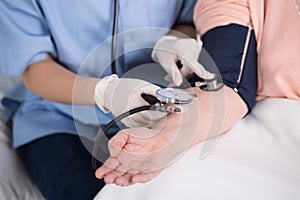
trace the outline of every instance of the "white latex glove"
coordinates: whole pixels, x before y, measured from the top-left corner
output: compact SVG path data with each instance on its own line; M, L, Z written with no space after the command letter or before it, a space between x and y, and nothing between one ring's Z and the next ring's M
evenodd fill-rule
M141 96L143 93L155 96L155 91L161 88L149 82L137 79L124 78L120 78L116 75L112 75L103 78L98 82L96 86L94 95L96 104L102 111L107 113L112 112L115 116L119 116L121 114L134 108L142 106L149 105ZM123 123L128 127L150 127L154 124L160 119L167 114L157 111L144 111L132 115L122 120Z
M193 72L200 77L204 79L210 79L214 78L214 75L204 69L202 65L198 62L198 58L202 49L202 44L201 40L197 41L190 38L186 38L180 39L174 36L164 36L158 40L153 49L152 54L152 59L157 62L161 64L164 69L167 73L166 80L171 81L177 86L181 85L183 81L182 75L187 78L193 74ZM180 61L183 67L179 69L176 62Z

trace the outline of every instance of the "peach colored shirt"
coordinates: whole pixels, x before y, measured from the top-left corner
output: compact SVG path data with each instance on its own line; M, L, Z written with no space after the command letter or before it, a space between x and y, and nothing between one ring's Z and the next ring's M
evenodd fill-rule
M198 32L202 35L211 29L218 26L227 25L231 23L237 23L245 26L249 26L253 27L256 35L258 56L258 80L257 101L269 97L283 97L300 100L300 16L299 11L293 0L199 0L195 9L194 19Z

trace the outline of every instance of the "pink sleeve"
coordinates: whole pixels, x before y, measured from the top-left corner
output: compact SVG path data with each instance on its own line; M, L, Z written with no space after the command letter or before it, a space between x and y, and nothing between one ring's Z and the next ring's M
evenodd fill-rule
M194 21L198 32L202 36L209 30L218 26L222 26L234 23L246 26L250 25L250 13L249 9L248 0L198 0L195 8L194 15Z

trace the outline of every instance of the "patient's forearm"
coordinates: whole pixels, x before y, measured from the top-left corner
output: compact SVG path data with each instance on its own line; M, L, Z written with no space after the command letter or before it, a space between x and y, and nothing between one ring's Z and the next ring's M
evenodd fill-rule
M27 88L34 93L46 99L57 102L61 103L70 104L77 104L94 105L94 90L95 86L99 79L79 76L56 63L50 56L44 60L30 65L22 75L22 79Z
M237 93L232 89L224 85L224 88L216 92L208 92L198 89L193 89L197 96L197 102L190 107L189 111L180 115L176 114L172 114L168 116L163 129L161 132L170 142L174 147L173 149L178 153L191 146L205 140L221 135L228 130L247 113L247 106Z

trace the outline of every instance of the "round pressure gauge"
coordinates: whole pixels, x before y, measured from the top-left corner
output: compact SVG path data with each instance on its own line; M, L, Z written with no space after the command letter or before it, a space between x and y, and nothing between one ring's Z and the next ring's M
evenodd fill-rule
M194 99L196 96L197 95L193 93L182 89L172 88L164 88L156 91L156 98L162 102L170 104L187 104L192 103Z

